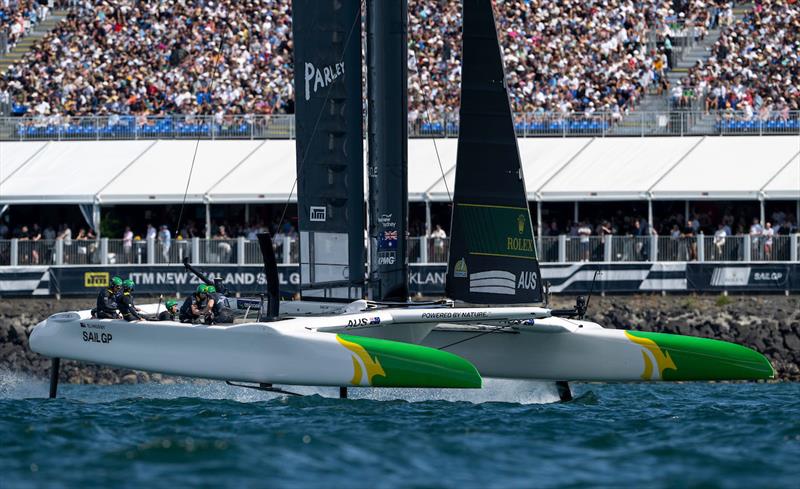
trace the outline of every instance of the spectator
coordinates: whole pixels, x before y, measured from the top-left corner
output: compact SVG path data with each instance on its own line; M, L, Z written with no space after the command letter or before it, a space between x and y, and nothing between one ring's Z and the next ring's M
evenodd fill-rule
M590 235L592 234L591 227L586 224L585 222L581 222L578 228L577 232L579 237L580 245L581 261L587 262L590 261L590 254L591 250L590 243Z
M133 253L132 254L133 240L134 236L132 231L130 227L126 226L124 230L122 240L123 248L123 252L125 259L126 263L132 263L132 259Z
M771 222L766 222L765 226L762 232L762 236L764 241L764 256L766 260L772 260L773 243L774 231Z
M429 237L433 239L433 255L430 260L437 261L441 261L446 260L447 254L445 248L446 240L447 236L441 225L437 224Z
M763 228L758 218L753 218L753 223L750 227L749 233L751 242L751 248L753 252L752 259L757 260L761 260L761 249L762 251L761 239L763 232Z
M727 234L724 223L718 223L718 229L714 232L713 243L715 252L714 259L719 260L725 259L725 255L724 251Z
M166 225L161 225L158 235L158 240L161 246L161 253L165 262L170 263L170 258L169 253L171 245L171 233Z

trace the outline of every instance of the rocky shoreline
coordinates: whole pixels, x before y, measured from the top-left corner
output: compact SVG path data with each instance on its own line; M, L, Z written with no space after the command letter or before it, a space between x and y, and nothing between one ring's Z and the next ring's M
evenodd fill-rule
M800 298L791 296L679 296L630 295L620 296L592 297L588 318L607 327L692 335L734 342L750 347L766 355L782 380L800 380ZM0 301L0 371L17 372L44 378L49 375L50 360L29 350L28 338L34 325L55 312L91 308L94 301L90 299L73 299L33 298L17 299L5 298ZM172 383L180 379L156 374L64 361L61 370L61 382L81 384L106 384L152 382ZM554 308L569 307L574 304L574 296L554 297L550 305Z

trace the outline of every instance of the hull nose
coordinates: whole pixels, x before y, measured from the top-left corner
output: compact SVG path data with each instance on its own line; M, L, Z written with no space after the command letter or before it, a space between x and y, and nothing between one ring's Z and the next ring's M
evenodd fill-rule
M775 372L769 360L759 352L740 345L718 340L688 336L637 331L626 331L629 340L651 350L660 352L656 359L663 380L671 381L696 380L763 380L775 378Z

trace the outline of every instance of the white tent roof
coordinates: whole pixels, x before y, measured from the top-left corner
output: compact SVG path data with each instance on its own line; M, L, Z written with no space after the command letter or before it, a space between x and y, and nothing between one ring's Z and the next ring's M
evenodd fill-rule
M800 151L783 169L768 182L762 190L767 199L800 199Z
M0 196L3 192L2 183L21 166L30 159L48 143L46 142L36 142L32 143L26 142L0 142Z
M738 137L707 137L693 150L686 154L682 161L671 171L666 174L651 190L655 199L757 199L761 188L775 176L798 151L798 138L779 136L771 137L736 136Z
M189 186L185 202L202 203L206 192L232 169L265 142L248 140L244 141L227 140L217 141L200 141L199 147L196 140L171 140L159 141L140 156L135 162L120 173L101 190L99 196L102 203L131 202L144 202L177 203L182 202L188 181ZM197 155L192 168L192 161L197 145Z
M296 177L296 163L295 142L291 140L268 140L246 159L242 161L207 191L209 200L213 202L241 202L284 203L292 193L292 202L296 201L296 189L294 185Z
M518 139L518 143L529 200L535 200L536 193L542 186L546 182L561 169L577 154L593 140L590 138L529 138ZM436 171L434 176L438 177L433 185L429 186L427 193L432 201L448 201L447 187L453 193L455 178L455 167L457 143L456 139L437 140L439 151L446 173L446 187L436 164L428 166L435 166ZM412 176L416 178L417 173L412 173L410 166L409 175L409 188L411 184ZM442 147L451 148L450 151L443 151ZM491 162L487 162L487 171L491 166ZM413 151L409 142L409 154ZM416 142L425 140L412 140ZM433 143L427 142L432 147ZM425 200L421 196L419 200Z
M141 141L97 141L87 142L78 141L74 142L51 142L31 158L3 183L0 195L0 203L93 203L99 190L149 146L153 142ZM130 184L137 185L150 179L145 178Z
M570 161L566 167L545 184L541 191L542 200L550 201L603 200L630 200L645 199L648 190L694 146L700 142L701 137L679 138L607 138L595 139Z
M558 201L589 200L641 200L651 195L656 199L756 199L761 195L769 199L800 199L800 145L797 137L783 136L756 137L572 138L530 138L518 140L529 200ZM191 140L147 141L0 142L0 203L172 203L182 201L197 141ZM199 145L187 195L187 202L278 203L296 201L295 140L202 140ZM436 139L410 139L409 144L409 200L414 201L446 201L454 185L457 139ZM486 161L486 172L491 171L492 161ZM437 148L442 167L435 156Z
M448 194L442 181L442 171L444 171L451 193L455 176L454 170L456 161L457 139L430 139L415 139L409 140L408 149L408 184L409 200L416 201L425 200L426 193L434 194L433 200L448 200ZM441 163L441 169L436 154L437 149Z

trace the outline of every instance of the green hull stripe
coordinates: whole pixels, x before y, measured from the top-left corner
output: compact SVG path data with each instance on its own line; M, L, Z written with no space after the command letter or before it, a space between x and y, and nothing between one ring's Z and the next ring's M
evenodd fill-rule
M376 363L380 364L386 375L374 375L371 379L371 385L377 387L427 387L450 388L481 388L482 378L473 364L461 357L451 353L427 347L406 343L366 337L339 334L338 337L348 342L360 345Z
M689 336L637 331L626 331L627 335L652 341L659 347L665 358L671 359L674 368L667 366L661 373L663 380L673 381L690 380L757 380L774 378L775 373L770 363L765 356L749 348L729 342Z

